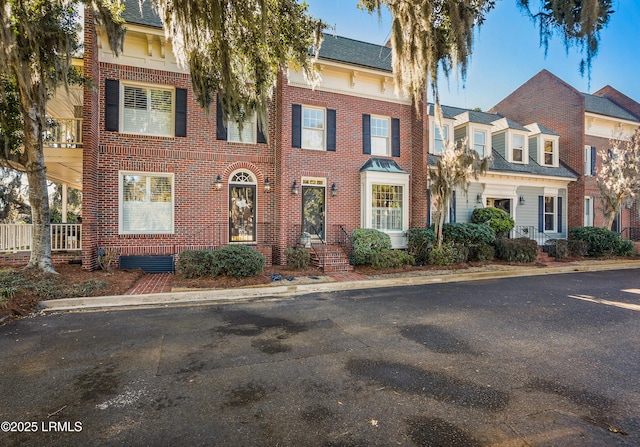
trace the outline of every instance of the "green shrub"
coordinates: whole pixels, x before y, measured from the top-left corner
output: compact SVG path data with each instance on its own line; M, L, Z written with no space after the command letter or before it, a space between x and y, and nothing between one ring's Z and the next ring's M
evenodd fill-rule
M469 259L474 261L483 262L491 261L495 259L495 248L491 245L477 245L470 248Z
M473 223L445 223L443 226L443 238L445 242L451 242L467 246L476 245L491 245L494 241L496 237L495 231L489 225Z
M262 254L250 247L245 245L229 245L212 251L212 276L225 275L238 278L255 276L263 271L265 264L265 258Z
M538 254L538 246L535 240L527 238L508 239L504 238L498 238L495 243L496 251L496 258L511 262L525 263L534 262Z
M569 255L569 250L568 243L567 239L558 239L556 242L556 250L555 257L559 259L567 258Z
M386 249L371 255L371 266L376 269L399 267L406 265L411 265L415 264L415 258L410 254L403 250L386 250Z
M379 253L385 250L391 250L391 239L387 234L375 229L357 229L352 232L353 248L355 264L357 265L372 264L372 257L375 253Z
M587 256L588 252L588 244L586 241L569 239L568 242L569 255L572 257L582 257Z
M195 278L205 276L212 276L212 250L186 250L180 253L177 266L179 273L185 278Z
M415 263L422 264L428 263L429 253L436 240L436 236L433 230L429 228L412 228L407 231L408 243L407 251L414 257Z
M634 255L635 249L635 247L632 241L626 240L621 240L618 247L616 254L616 255L621 256L630 256Z
M622 241L619 234L604 228L594 227L574 227L569 232L570 239L577 240L581 240L587 242L588 246L587 252L588 256L597 257L601 256L617 254L619 250Z
M486 207L484 208L477 208L472 212L471 219L472 223L489 225L494 231L497 237L506 237L516 224L514 220L506 211L493 207Z
M452 243L443 243L441 247L434 246L429 254L429 264L439 266L446 266L458 264L461 256L460 253L460 249L465 247ZM467 249L464 254L465 260L468 253Z
M305 269L309 266L310 262L310 255L309 251L301 247L288 247L285 251L287 265L299 269Z

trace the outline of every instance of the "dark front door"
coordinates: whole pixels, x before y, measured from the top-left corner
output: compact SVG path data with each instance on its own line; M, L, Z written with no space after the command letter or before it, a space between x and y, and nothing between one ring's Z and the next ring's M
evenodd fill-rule
M317 186L303 186L302 188L303 202L303 231L309 233L312 238L316 238L325 239L325 234L324 228L325 224L325 188Z
M500 209L504 211L508 214L510 215L511 207L511 199L494 199L494 207Z

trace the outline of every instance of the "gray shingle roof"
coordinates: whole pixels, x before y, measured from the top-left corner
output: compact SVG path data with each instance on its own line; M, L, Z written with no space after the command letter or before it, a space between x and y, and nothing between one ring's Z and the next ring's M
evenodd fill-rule
M588 112L636 122L639 122L636 117L620 107L612 101L607 98L584 93L585 105L585 111Z
M383 71L392 72L391 49L387 47L333 35L325 33L324 40L320 49L319 58L321 59L344 63Z
M142 4L142 12L140 7L139 0L124 0L123 2L125 6L122 16L127 23L131 23L158 28L162 28L162 23L158 15L152 6L150 0L144 0Z
M469 122L484 124L491 124L502 119L506 120L507 127L513 129L524 131L529 131L524 126L508 118L505 118L497 114L466 109L445 105L441 105L443 116L446 119L453 119L457 116L467 113L469 118ZM434 104L429 104L428 112L430 116L434 116Z
M565 178L570 180L579 178L574 172L562 165L558 167L550 167L540 166L534 159L530 158L528 164L509 163L498 152L494 151L488 171L497 172L516 173L540 176L555 177ZM429 153L428 158L428 166L435 166L437 162L438 156Z
M532 124L525 126L528 130L532 132L534 135L539 133L542 134L550 135L559 136L559 134L552 130L538 123L532 123Z

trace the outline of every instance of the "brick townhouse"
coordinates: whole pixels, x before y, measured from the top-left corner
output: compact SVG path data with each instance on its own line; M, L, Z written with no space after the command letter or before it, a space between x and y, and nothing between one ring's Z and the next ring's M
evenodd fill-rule
M596 175L601 163L600 151L606 151L610 146L610 139L627 137L640 127L640 104L608 85L592 94L582 93L547 70L542 70L493 107L491 111L520 122L537 122L559 134L560 152L560 161L579 175L577 181L569 184L569 211L568 218L569 228L576 226L601 226L604 218L599 199L599 194L596 183ZM621 232L625 238L631 237L628 230L639 227L637 205L633 204L631 208L623 208L614 223L613 231Z
M268 263L285 264L285 249L300 244L311 245L316 261L328 270L348 269L348 236L356 228L376 228L389 234L394 248L406 248L406 230L431 224L434 206L428 191L428 174L447 141L465 140L481 154L492 157L489 171L470 185L467 196L457 191L447 217L449 221L466 222L477 207L496 206L508 212L517 222L512 237L530 237L542 244L546 239L566 237L570 227L582 224L583 200L594 203L593 180L580 175L592 147L604 147L611 125L630 131L639 125L640 105L608 86L593 95L580 94L545 70L500 103L492 113L443 106L443 122L435 123L433 105L423 102L418 107L409 99L395 95L390 48L326 34L317 65L322 77L321 84L312 90L296 69L280 71L264 129L250 116L241 128L233 121L224 121L215 100L208 115L195 101L188 72L177 65L172 49L149 2L127 1L123 15L128 24L123 53L117 58L108 47L105 33L88 15L85 19L83 72L95 85L69 97L59 94L50 101L48 111L58 127L73 115L74 132L67 128L63 142L44 149L50 179L83 190L82 224L56 226L52 231L63 244L54 251L54 259L81 254L84 269L97 268L99 254L115 252L120 267L143 267L149 271L173 270L176 256L185 249L209 249L231 244L248 244L264 254Z

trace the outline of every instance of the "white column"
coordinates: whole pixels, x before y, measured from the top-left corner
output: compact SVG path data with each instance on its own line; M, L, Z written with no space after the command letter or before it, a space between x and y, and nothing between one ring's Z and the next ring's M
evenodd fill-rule
M62 214L61 218L62 218L61 222L63 223L67 223L67 193L68 195L67 184L62 183Z

